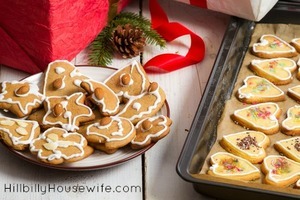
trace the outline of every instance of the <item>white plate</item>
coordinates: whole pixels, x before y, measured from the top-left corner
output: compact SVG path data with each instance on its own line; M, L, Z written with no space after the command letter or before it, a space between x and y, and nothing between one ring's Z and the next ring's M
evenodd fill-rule
M66 163L59 165L53 165L42 162L38 160L35 155L33 155L28 151L17 151L9 147L2 142L3 145L9 149L9 151L21 158L33 163L39 165L51 168L59 169L64 170L77 171L92 170L105 168L110 167L121 164L138 156L142 154L152 147L154 143L145 148L138 150L133 150L129 147L121 148L116 152L112 154L107 154L103 152L97 150L96 149L92 155L80 161L75 162L71 163ZM95 80L99 81L103 81L109 76L117 70L112 68L94 67L78 67L81 73ZM42 84L43 74L39 73L26 78L25 80L36 83L41 87ZM168 103L166 102L160 112L164 115L170 116ZM1 111L0 115L8 115Z

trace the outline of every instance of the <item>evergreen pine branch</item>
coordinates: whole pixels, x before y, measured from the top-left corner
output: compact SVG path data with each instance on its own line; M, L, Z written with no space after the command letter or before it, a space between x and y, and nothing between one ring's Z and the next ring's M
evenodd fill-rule
M89 50L89 62L91 65L102 66L106 66L112 63L113 55L114 50L112 44L111 37L111 33L112 31L110 27L108 26L106 26L91 44Z
M114 48L113 49L112 35L115 28L119 25L131 24L132 25L140 28L143 32L146 39L146 43L153 45L157 45L162 48L166 46L166 42L155 30L151 28L151 21L146 18L135 13L127 12L121 12L112 20L109 23L100 33L94 41L90 44L89 61L91 65L94 65L106 66L111 64L113 58Z

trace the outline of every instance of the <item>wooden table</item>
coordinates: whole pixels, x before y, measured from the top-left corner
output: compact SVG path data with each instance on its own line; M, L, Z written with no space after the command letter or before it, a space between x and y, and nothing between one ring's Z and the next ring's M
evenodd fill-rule
M161 74L149 74L150 79L159 83L166 92L173 122L171 133L143 155L133 159L121 165L106 169L82 172L62 171L36 166L8 153L2 145L0 145L0 199L53 199L57 200L74 199L91 199L122 200L126 199L137 200L177 200L200 199L205 200L210 199L195 192L191 184L181 179L176 172L176 164L183 145L209 76L229 20L229 16L183 4L172 0L159 0L160 4L166 12L170 21L179 22L203 38L206 45L206 52L205 59L199 63L173 72ZM190 41L189 36L183 36L168 44L164 50L151 46L146 48L143 57L144 62L156 55L165 52L177 53L183 55L187 52ZM0 72L0 81L9 80L18 80L29 75L25 73L1 66ZM71 61L77 65L87 65L86 51L82 51ZM133 1L125 10L133 12L139 12L139 1ZM112 66L118 68L123 66L130 62L129 60L114 59ZM142 7L143 15L150 19L148 7L148 1L143 1ZM78 189L69 191L70 187ZM89 192L87 188L95 188Z

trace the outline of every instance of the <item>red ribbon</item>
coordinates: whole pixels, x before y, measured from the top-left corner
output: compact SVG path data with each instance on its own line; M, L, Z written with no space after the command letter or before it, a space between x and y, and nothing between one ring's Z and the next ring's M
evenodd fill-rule
M190 0L190 4L196 6L204 8L207 8L207 1L205 0Z
M205 45L201 37L200 37L179 23L175 22L169 22L168 18L166 14L160 6L157 0L149 0L149 5L151 16L152 24L152 28L156 30L167 42L171 41L181 36L186 35L190 35L191 39L191 44L190 48L188 52L185 56L174 54L169 53L156 56L148 61L144 66L145 70L148 72L168 72L176 70L199 62L204 59L205 51Z

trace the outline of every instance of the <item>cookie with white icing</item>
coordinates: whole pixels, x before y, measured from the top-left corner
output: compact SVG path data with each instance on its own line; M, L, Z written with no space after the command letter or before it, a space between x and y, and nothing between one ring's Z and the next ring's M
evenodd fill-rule
M114 73L105 80L104 83L115 92L119 98L121 102L125 102L130 98L133 96L137 96L147 91L148 87L149 87L150 83L149 79L146 73L141 64L136 61L134 61L129 65L122 68L121 68Z
M264 160L262 166L261 164L261 169L265 176L264 183L280 187L287 187L297 182L300 178L300 163L279 155L268 155Z
M153 116L161 109L165 102L166 98L165 92L164 91L156 82L152 82L149 87L147 91L137 96L131 96L124 106L121 109L117 116L128 118L134 124L135 124L139 121L145 118Z
M94 149L88 145L87 140L80 134L76 132L69 132L64 129L60 128L53 127L53 128L48 129L30 143L30 152L38 156L36 157L43 162L51 164L61 164L67 162L73 162L81 160L87 157L93 153Z
M20 118L23 117L27 116L34 110L40 107L41 106L44 99L44 95L40 94L38 86L34 83L32 83L24 81L5 81L1 83L0 88L0 109L2 109L6 111L9 111L15 115Z
M293 40L292 38L291 45L295 47L295 48L300 54L300 38L294 38Z
M266 79L258 76L249 76L243 81L244 85L238 89L237 94L237 98L242 102L250 104L254 103L271 102L276 102L283 101L285 100L285 96L283 91L272 83Z
M89 100L98 107L99 111L105 116L109 116L114 115L119 111L119 104L120 102L118 96L106 85L104 83L89 79L87 80L83 80L81 84L81 87L86 90L89 95Z
M238 156L236 156L230 153L224 152L217 152L210 157L210 162L211 166L207 172L207 174L218 177L235 180L244 181L252 181L260 178L260 170L247 160Z
M69 131L74 131L78 130L81 123L93 120L96 117L90 108L84 104L86 98L84 94L80 92L73 94L69 96L51 96L46 98L44 102L44 108L46 112L42 119L42 125L44 128L55 127L61 127Z
M294 105L296 106L290 107L287 111L287 115L286 119L283 120L282 123L281 131L285 134L293 136L296 135L300 135L300 106L298 105Z
M136 135L136 131L133 125L129 119L113 116L105 117L92 124L86 125L80 128L79 132L83 134L87 139L90 144L97 149L101 150L107 153L113 153L120 148L125 146L130 143L130 142L134 137Z
M1 116L3 117L0 117L0 136L4 143L9 146L16 150L26 150L33 139L37 138L40 133L40 129L39 124L35 121L18 119L6 117Z
M81 73L79 71L72 63L66 60L57 60L50 63L49 64L44 74L43 93L46 96L57 96L70 95L77 92L84 92L84 90L80 87L81 81L89 78L87 77Z
M278 117L279 119L281 113L281 109L279 108L278 104L272 102L268 102L266 103L262 103L249 106L245 107L241 109L235 110L231 117L234 122L244 127L244 128L262 132L266 134L274 134L278 132L279 130L279 126Z
M274 35L271 34L261 35L259 42L253 44L252 49L252 53L256 56L260 57L261 58L269 58L288 57L293 57L297 56L297 53L295 48L291 45L282 39Z
M168 135L170 131L170 127L172 123L172 120L166 116L162 115L146 118L138 122L135 127L136 129L136 135L131 142L131 148L136 149L140 149L145 147L151 144L152 143L156 142Z
M295 61L291 59L285 58L272 58L274 59L259 60L255 60L257 59L252 60L249 66L250 69L257 75L264 78L268 79L268 80L276 85L283 85L291 83L293 79L292 73L297 69L297 66Z
M270 140L268 136L261 132L255 131L244 131L242 132L234 133L232 134L224 135L220 141L221 146L227 151L243 158L244 158L254 164L262 162L264 158L267 154L265 149L270 145Z
M298 85L288 88L287 93L287 95L293 99L298 102L300 102L300 85Z
M294 137L277 141L275 142L274 146L276 150L284 155L289 158L300 163L300 137L298 136L299 137Z
M300 79L300 58L299 58L297 63L298 69L296 75L296 77L299 81Z

